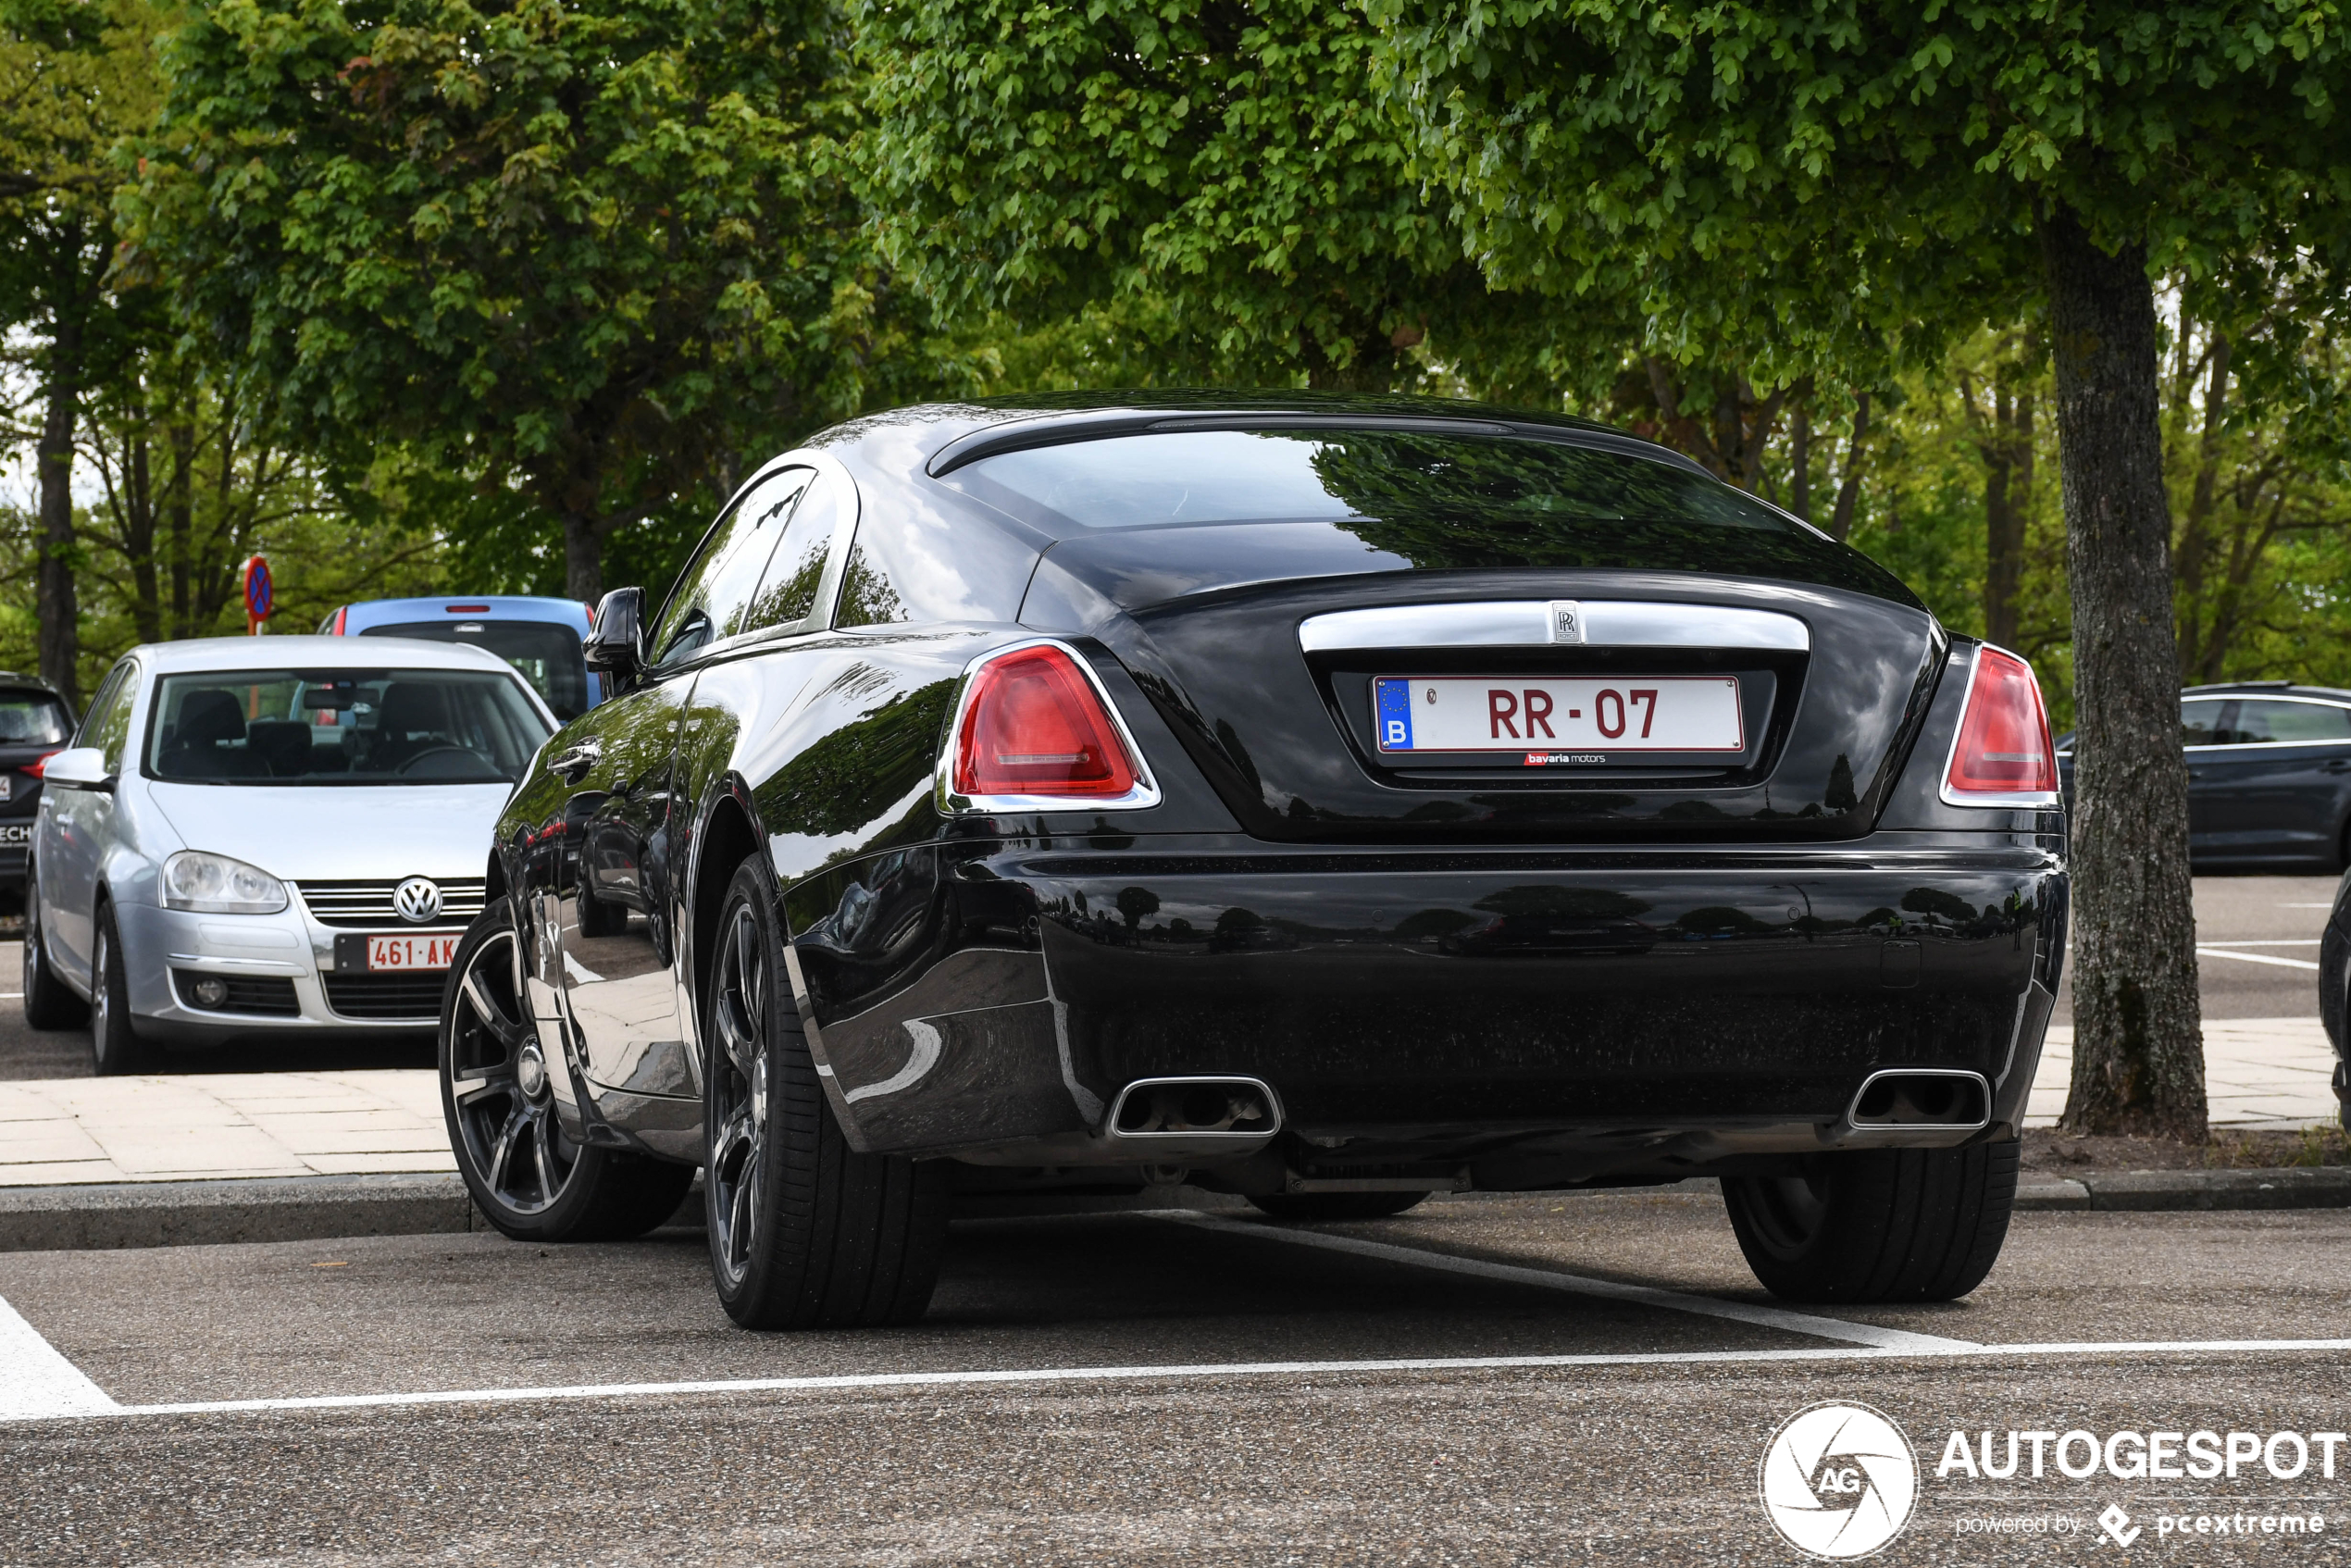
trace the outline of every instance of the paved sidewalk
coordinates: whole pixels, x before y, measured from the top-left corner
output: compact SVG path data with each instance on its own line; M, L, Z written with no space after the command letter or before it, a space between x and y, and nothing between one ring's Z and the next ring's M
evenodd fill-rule
M2336 1119L2339 1110L2330 1084L2336 1061L2319 1018L2312 1016L2263 1019L2215 1019L2204 1023L2209 1123L2214 1126L2289 1130ZM2026 1126L2032 1127L2054 1126L2063 1110L2070 1082L2073 1029L2052 1025L2027 1107Z
M419 1069L373 1070L0 1081L0 1187L411 1172L454 1172L434 1071Z
M433 1072L417 1069L0 1081L0 1187L453 1171ZM2217 1126L2293 1128L2335 1118L2337 1108L2329 1084L2334 1060L2317 1018L2211 1021L2206 1027L2211 1121ZM2052 1126L2065 1102L2073 1031L2053 1027L2028 1108L2027 1126Z

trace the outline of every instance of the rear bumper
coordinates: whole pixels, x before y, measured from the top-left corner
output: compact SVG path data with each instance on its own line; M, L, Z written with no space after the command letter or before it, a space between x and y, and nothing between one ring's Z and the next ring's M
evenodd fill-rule
M843 1124L863 1147L1007 1163L1130 1164L1144 1154L1102 1134L1106 1108L1137 1079L1223 1074L1263 1080L1280 1098L1290 1163L1463 1161L1493 1167L1561 1164L1597 1174L1870 1143L1945 1144L2014 1134L2037 1061L2062 949L2067 875L2054 841L2027 834L1882 834L1841 847L1503 852L1301 851L1244 842L1028 845L959 857L926 850L856 863L790 891L796 986ZM1977 1132L1855 1129L1847 1112L1871 1073L1913 1065L1980 1073L1992 1089L1990 1126Z

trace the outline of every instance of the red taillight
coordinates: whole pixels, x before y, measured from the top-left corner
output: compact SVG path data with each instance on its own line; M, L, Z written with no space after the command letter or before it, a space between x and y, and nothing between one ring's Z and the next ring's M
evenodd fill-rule
M346 634L345 629L348 612L348 605L338 609L335 616L332 635L341 636Z
M2042 698L2029 665L2013 655L1988 645L1981 648L1946 778L1946 790L1959 797L2052 793L2059 788L2054 751Z
M1126 796L1137 788L1137 768L1112 717L1084 672L1058 647L1039 646L1018 650L987 662L974 676L956 741L952 788L961 795L1061 796L1094 801Z
M445 606L446 613L456 615L475 615L490 613L491 606L485 604L452 604Z
M41 756L21 769L34 778L44 778L46 763L58 753L53 751Z

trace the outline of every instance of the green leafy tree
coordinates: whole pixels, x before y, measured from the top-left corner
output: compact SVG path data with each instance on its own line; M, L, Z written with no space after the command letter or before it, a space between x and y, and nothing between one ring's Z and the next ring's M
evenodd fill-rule
M279 390L290 428L320 449L394 441L471 484L504 517L517 496L560 533L566 591L587 600L601 592L607 540L695 489L722 489L740 464L930 369L859 249L857 208L830 168L850 89L823 5L794 0L526 0L497 6L454 0L218 0L167 42L170 92L135 201L133 264L166 282L197 325Z
M1022 0L903 6L864 0L853 11L862 59L872 76L872 122L857 142L856 165L889 254L926 295L960 319L1001 312L1035 324L1122 305L1171 318L1161 355L1176 375L1304 376L1315 387L1386 389L1415 373L1406 352L1447 321L1490 308L1457 238L1409 174L1399 131L1366 88L1374 35L1340 0L1116 0L1083 6L1039 6Z
M2282 256L2325 270L2343 263L2351 178L2335 106L2351 82L2351 53L2333 6L2257 0L2029 0L1920 6L1789 0L1729 7L1674 0L1371 0L1387 40L1383 67L1455 202L1471 247L1505 276L1598 270L1634 256L1686 257L1756 278L1804 278L1788 307L1821 310L1850 297L1888 317L1979 320L2026 291L2046 301L2066 515L2079 708L2074 983L2077 1045L2069 1126L2202 1135L2205 1109L2186 855L2185 778L2176 738L2176 667L2152 275L2166 267L2261 284Z
M109 158L118 140L145 128L159 93L146 43L153 15L133 0L0 0L0 327L30 334L29 367L41 391L36 442L38 540L34 566L39 670L71 697L76 694L81 616L75 577L81 559L76 538L70 476L84 396L115 380L156 324L151 303L137 295L126 299L108 285L116 233L111 207L118 177Z

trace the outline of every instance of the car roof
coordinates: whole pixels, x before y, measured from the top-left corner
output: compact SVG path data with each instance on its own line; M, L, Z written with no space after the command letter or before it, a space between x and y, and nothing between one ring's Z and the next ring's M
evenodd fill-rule
M2254 681L2201 685L2183 688L2183 697L2200 696L2289 696L2351 703L2351 691L2280 681Z
M451 594L434 597L416 597L355 602L342 607L347 628L362 622L368 625L419 621L437 621L454 616L553 622L583 630L589 622L589 608L579 601L548 596Z
M391 665L417 668L488 669L515 674L508 662L484 649L466 644L403 638L373 638L361 642L347 637L305 635L301 636L230 637L144 644L131 651L146 668L160 675L255 668L379 668Z
M61 698L61 694L55 686L39 677L12 671L0 670L0 690L32 691Z

